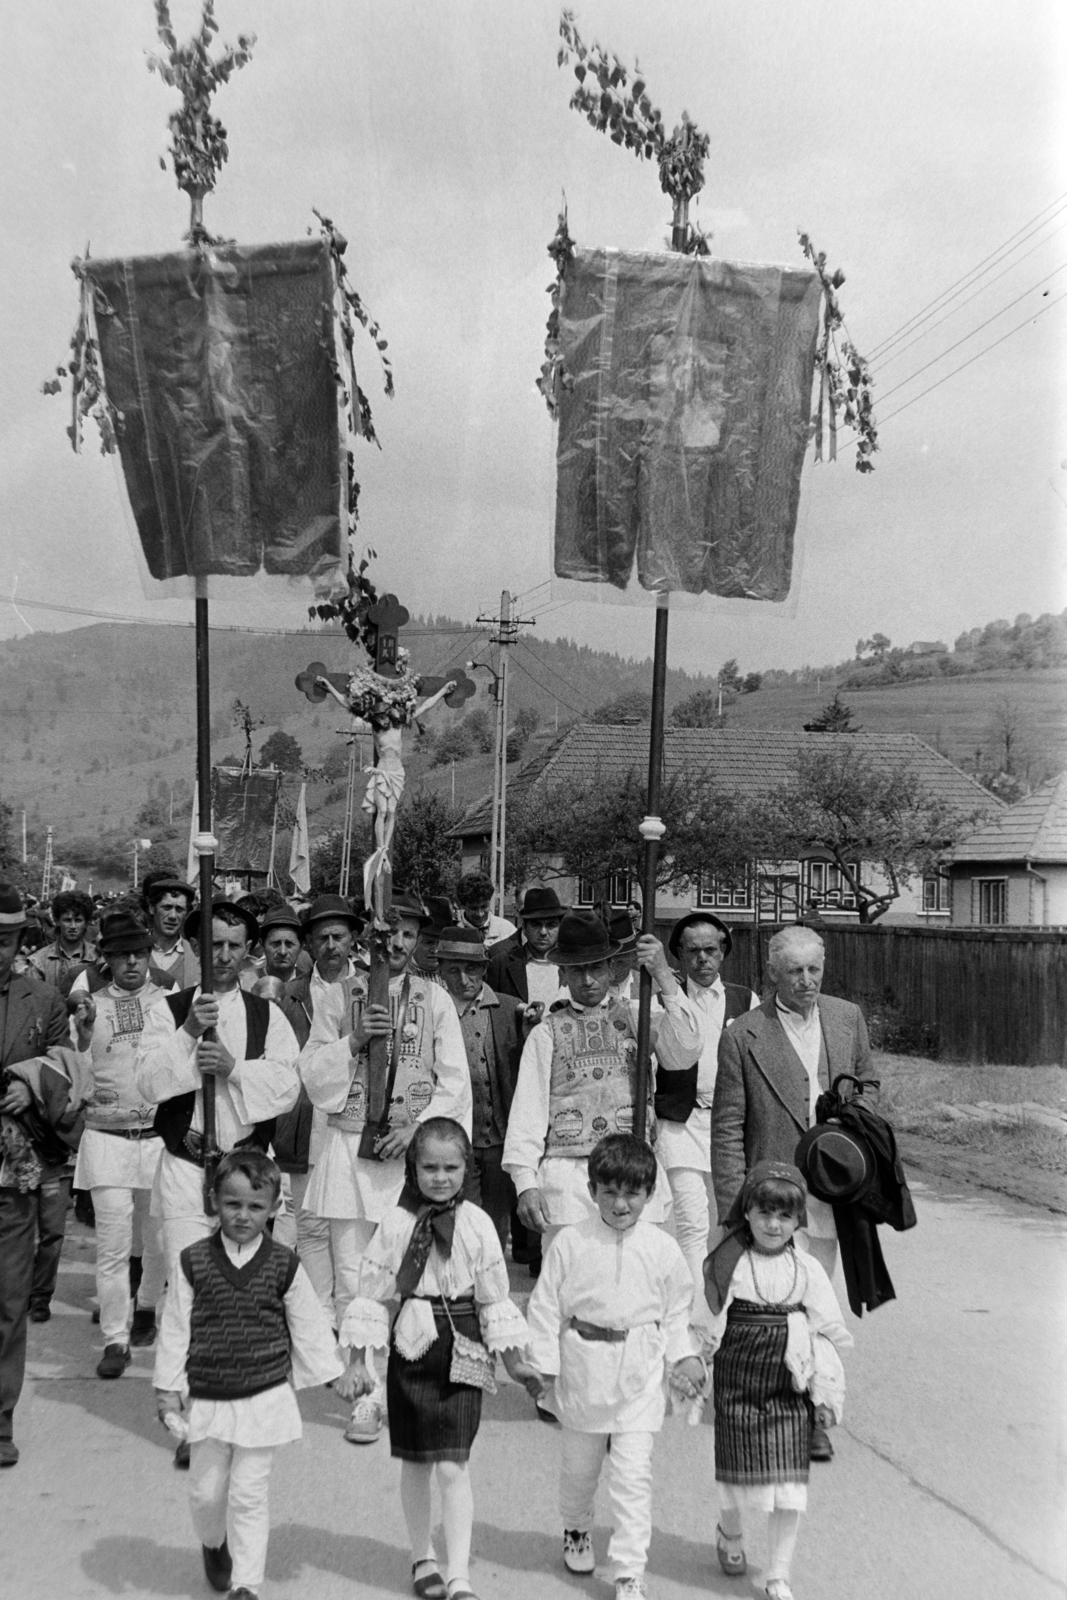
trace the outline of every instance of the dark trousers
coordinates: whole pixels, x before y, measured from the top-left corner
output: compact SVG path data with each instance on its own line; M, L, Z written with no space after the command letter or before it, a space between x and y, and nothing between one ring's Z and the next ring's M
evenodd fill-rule
M24 1377L29 1300L34 1271L34 1256L38 1214L38 1199L35 1190L22 1194L16 1188L4 1187L0 1189L0 1439L11 1439L13 1435L13 1413L21 1392Z
M487 1212L498 1234L502 1251L506 1251L511 1213L516 1198L512 1179L502 1168L503 1145L474 1148L470 1170L463 1197L474 1202Z
M72 1173L57 1179L46 1179L34 1193L37 1203L37 1242L30 1296L30 1306L47 1308L55 1291L73 1182Z

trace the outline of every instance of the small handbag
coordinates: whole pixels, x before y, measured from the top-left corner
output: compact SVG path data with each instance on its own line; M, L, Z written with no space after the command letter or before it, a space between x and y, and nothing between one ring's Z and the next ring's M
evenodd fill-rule
M410 979L405 979L399 1002L393 1045L385 1092L385 1112L381 1118L373 1120L368 1119L361 1131L357 1157L364 1160L381 1161L385 1159L380 1153L380 1145L390 1134L389 1112L396 1076L403 1032L407 1015L410 986Z
M449 1373L450 1381L455 1384L477 1388L491 1395L497 1392L495 1376L495 1357L482 1342L471 1339L456 1330L447 1298L441 1297L453 1337L453 1347Z

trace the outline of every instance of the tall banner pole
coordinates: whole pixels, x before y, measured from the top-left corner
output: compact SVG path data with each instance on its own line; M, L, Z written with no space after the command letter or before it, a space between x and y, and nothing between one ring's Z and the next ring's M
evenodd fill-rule
M197 741L197 771L199 830L193 842L199 865L201 993L207 996L214 994L212 904L215 842L212 832L208 585L207 576L197 575L195 601ZM212 1184L219 1157L216 1128L215 1077L206 1073L202 1080L204 1159L204 1207L212 1215ZM216 1031L209 1028L202 1037L213 1041Z

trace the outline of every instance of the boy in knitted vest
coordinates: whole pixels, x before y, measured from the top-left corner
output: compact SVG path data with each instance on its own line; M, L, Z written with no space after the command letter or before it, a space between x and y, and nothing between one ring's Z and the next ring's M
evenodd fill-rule
M189 1487L194 1529L201 1542L205 1573L212 1587L236 1600L254 1600L264 1576L269 1529L268 1484L275 1446L301 1438L302 1428L294 1388L325 1384L344 1373L328 1318L295 1254L264 1233L280 1202L281 1173L273 1161L254 1147L231 1150L219 1163L213 1188L220 1229L181 1251L180 1270L166 1295L154 1374L158 1415L172 1431L187 1433L191 1448ZM182 1419L182 1395L189 1393L188 1415Z

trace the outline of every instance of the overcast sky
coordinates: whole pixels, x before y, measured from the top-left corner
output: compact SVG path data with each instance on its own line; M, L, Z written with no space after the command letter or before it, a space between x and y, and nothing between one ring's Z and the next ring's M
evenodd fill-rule
M1032 319L1067 289L1067 183L1063 0L899 0L879 8L849 0L580 0L578 27L642 69L670 127L684 107L711 136L705 190L695 214L724 258L799 263L798 225L848 274L842 302L855 343L872 352L928 303L1034 220L1047 222L975 285L983 291L911 347L873 361L884 425L876 473L862 478L844 461L806 469L800 516L804 558L790 615L753 604L727 617L691 609L672 620L671 662L705 671L736 655L745 669L837 660L875 629L898 641L944 637L993 617L1063 608L1067 524L1067 440L1063 387L1067 300ZM550 0L217 0L222 38L257 32L254 60L216 98L232 155L205 213L211 230L251 243L304 235L315 204L349 235L349 271L390 342L398 395L386 402L367 346L362 367L384 449L360 448L364 536L378 549L377 577L415 610L469 617L497 603L502 588L526 592L541 633L641 655L651 650L652 615L600 604L553 606L547 589L554 491L553 430L534 382L541 359L551 265L545 252L564 190L578 243L661 249L671 213L654 169L612 145L566 106L574 79L556 66L558 6ZM40 395L41 381L65 355L77 304L70 257L173 250L187 224L187 202L159 167L173 95L144 66L155 43L151 0L3 0L1 208L5 240L0 322L0 593L125 614L187 618L186 602L147 600L131 550L130 520L117 468L90 443L76 459L65 436L67 401ZM301 625L302 599L280 588L215 601L215 620ZM1019 324L1022 331L912 405L921 390ZM199 3L171 0L178 33L192 31ZM70 626L78 619L25 609L33 628ZM5 600L0 632L26 631Z

